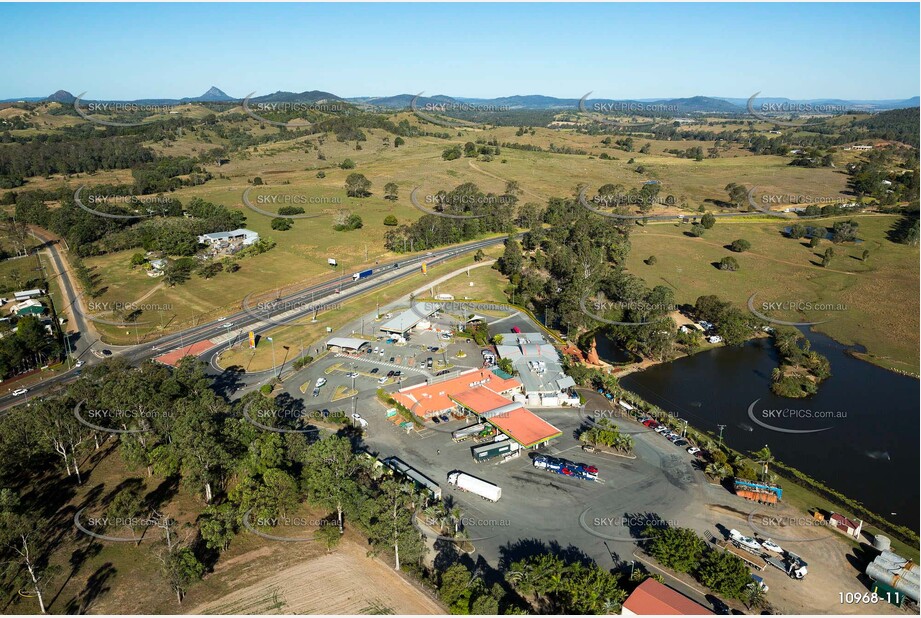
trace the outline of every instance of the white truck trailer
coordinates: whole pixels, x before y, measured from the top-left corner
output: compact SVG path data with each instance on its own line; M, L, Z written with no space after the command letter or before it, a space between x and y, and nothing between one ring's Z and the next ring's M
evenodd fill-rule
M499 500L501 496L501 487L459 471L455 471L448 474L447 478L448 482L462 490L474 493L488 500L495 502Z

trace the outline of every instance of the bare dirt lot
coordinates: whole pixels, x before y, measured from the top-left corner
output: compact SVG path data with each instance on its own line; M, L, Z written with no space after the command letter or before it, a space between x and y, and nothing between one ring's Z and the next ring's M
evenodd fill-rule
M445 611L424 593L401 578L393 569L376 559L367 557L363 548L347 539L330 554L321 555L275 573L255 583L249 583L251 577L237 568L219 569L210 577L224 579L218 587L233 590L218 600L204 603L188 610L193 614L441 614ZM261 554L256 559L265 557L265 548L251 552Z

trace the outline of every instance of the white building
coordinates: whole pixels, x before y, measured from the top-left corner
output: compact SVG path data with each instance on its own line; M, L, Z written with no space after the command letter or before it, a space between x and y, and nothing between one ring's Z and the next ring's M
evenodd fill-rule
M223 242L241 242L243 246L248 246L253 244L260 238L258 233L244 228L240 228L226 232L220 232L205 234L198 237L198 242L202 244L211 245Z
M524 394L516 397L516 401L520 398L530 406L556 407L562 405L578 405L578 398L571 398L567 391L576 384L563 370L559 353L538 331L530 333L513 333L503 334L503 343L495 347L500 358L511 360L513 367L518 373L517 377L522 383Z

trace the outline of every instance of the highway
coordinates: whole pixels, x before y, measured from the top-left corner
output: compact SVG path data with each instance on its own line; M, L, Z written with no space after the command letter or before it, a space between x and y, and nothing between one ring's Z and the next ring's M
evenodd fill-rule
M241 298L241 310L228 316L223 320L198 325L139 345L116 348L112 346L114 356L136 365L172 350L179 349L206 339L226 338L231 334L227 344L252 331L259 335L278 326L278 321L272 321L273 317L283 314L286 322L312 314L314 306L342 302L372 290L378 289L418 272L422 263L433 266L464 254L504 242L505 236L452 246L374 266L372 274L356 281L350 273L271 301L274 306L266 308L260 306L244 307ZM57 268L61 275L61 285L69 303L75 307L74 314L80 334L75 355L85 362L85 367L102 361L91 349L91 328L79 309L75 287L69 277L55 243L49 242L48 247ZM70 370L34 385L25 396L0 396L0 411L58 390L78 377L78 370ZM225 345L219 345L205 352L204 359L208 360ZM232 323L233 327L227 328L226 323Z

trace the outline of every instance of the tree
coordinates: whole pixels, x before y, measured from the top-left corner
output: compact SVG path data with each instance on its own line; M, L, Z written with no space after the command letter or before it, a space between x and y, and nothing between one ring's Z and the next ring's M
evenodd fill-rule
M464 155L459 145L454 145L443 150L442 155L443 160L448 161L454 160L458 159Z
M720 260L719 265L720 270L735 271L739 270L739 265L736 259L730 256L726 256Z
M107 518L119 522L133 535L140 524L143 503L139 492L136 486L127 487L116 494L106 512ZM140 538L136 544L140 544Z
M806 230L805 226L800 223L796 223L789 228L788 236L793 239L800 239L806 235Z
M861 256L862 261L866 262L870 255L870 251L865 249L862 253Z
M387 478L380 485L380 493L373 504L374 516L371 522L371 542L377 552L387 547L394 552L394 568L399 571L404 562L414 563L419 561L425 553L425 547L421 535L412 522L415 515L415 498L411 486Z
M857 238L859 223L852 220L845 221L836 221L833 225L832 241L835 243L848 242L857 240Z
M255 186L259 186L264 184L262 178L257 176L253 179L252 184Z
M383 224L390 227L397 226L398 222L396 216L392 215L387 215L384 219Z
M339 544L342 537L341 533L337 527L332 525L327 525L325 523L314 533L314 537L325 545L328 554Z
M348 197L356 197L360 198L370 196L370 188L372 183L362 174L358 173L350 173L346 179L345 186Z
M345 160L340 163L340 168L343 169L354 169L356 166L355 162L348 158L345 159Z
M510 375L515 375L514 366L510 358L502 358L497 361L497 367L504 372Z
M648 551L660 564L680 572L692 573L697 567L707 548L706 543L691 528L678 528L674 527L660 528L649 526L643 532L643 536L649 538Z
M762 480L768 480L769 465L774 463L775 460L767 444L761 449L753 453L756 462L762 464Z
M740 253L748 250L751 248L751 244L746 240L742 239L738 239L731 242L730 248L732 251Z
M698 570L698 577L699 581L719 594L734 598L742 598L746 588L752 581L748 567L740 558L732 554L710 549L704 557Z
M716 219L713 214L708 212L701 217L700 224L703 228L707 229L711 229L716 223Z
M475 262L480 262L484 260L486 256L482 249L478 249L475 253L473 258Z
M500 272L506 276L510 276L520 272L523 265L523 258L521 248L516 238L510 237L505 242L505 250L503 254L499 259L497 265Z
M734 183L730 183L724 188L727 192L730 203L737 208L743 206L746 202L748 198L748 190L745 186Z
M221 551L226 550L237 530L237 512L233 505L226 503L218 505L210 505L203 511L200 527L200 534L206 545L210 549Z
M398 136L394 139L393 143L395 148L397 148L405 144L405 140L402 137Z
M284 231L291 229L293 225L291 219L287 218L278 217L271 220L271 227L273 230Z
M55 572L51 566L41 566L47 564L43 557L45 534L41 527L41 517L27 515L21 505L18 497L12 490L3 488L0 492L0 550L4 550L0 555L9 554L13 559L5 564L12 571L13 579L18 583L24 581L26 585L35 595L42 614L47 614L44 599L44 592Z
M204 573L204 566L189 548L181 548L161 556L162 570L171 588L175 592L180 606L186 593L192 584L200 580Z
M645 261L646 265L652 266L656 264L657 263L657 259L655 255L650 255Z
M817 236L812 236L810 239L809 243L809 247L814 249L818 247L820 243L820 238Z
M823 255L822 264L823 267L827 267L830 263L834 255L834 251L832 247L827 247Z
M384 187L385 199L394 201L398 199L398 185L393 182L387 182Z
M321 170L317 172L316 177L316 178L321 179L325 178L326 176L325 172L322 170Z
M302 474L309 498L322 506L336 510L339 532L344 534L344 504L359 490L353 475L360 469L360 463L353 453L351 444L347 438L339 436L330 436L314 443L307 449Z
M191 397L179 401L176 405L178 418L174 427L172 449L177 457L182 480L194 489L202 492L206 503L210 504L214 494L214 486L223 476L223 471L230 461L230 457L225 448L222 438L221 420L227 413L226 404L210 391L206 390L199 392L197 397Z

